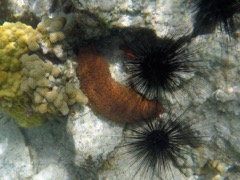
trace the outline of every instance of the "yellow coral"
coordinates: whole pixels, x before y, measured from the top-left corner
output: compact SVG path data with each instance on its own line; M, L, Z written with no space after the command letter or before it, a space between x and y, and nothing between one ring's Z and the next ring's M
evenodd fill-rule
M20 22L13 23L5 22L0 28L0 109L15 119L20 126L27 127L31 127L38 126L46 122L53 117L57 115L67 115L69 112L70 106L78 102L85 104L87 100L86 96L71 82L77 82L73 80L67 81L64 72L66 72L66 67L59 65L54 65L52 62L43 60L37 55L28 52L33 51L38 51L42 47L47 44L55 43L64 39L64 35L61 31L63 28L66 21L65 18L57 18L51 19L45 16L42 21L37 27L37 29L33 29L32 27Z
M42 103L43 99L43 98L39 93L35 92L34 95L34 102L35 104L39 104Z
M56 77L61 73L61 69L58 67L53 67L51 74L55 77Z
M51 91L50 91L45 94L45 97L48 102L54 102L54 101L58 96L58 92L55 90Z
M47 112L48 108L47 103L42 103L44 104L41 104L37 107L38 111L39 112L43 114Z
M4 97L5 98L13 98L17 95L20 95L21 93L22 92L18 92L20 86L21 74L17 72L12 72L0 71L0 78L1 76L0 84L0 99Z
M42 114L46 113L55 114L60 114L64 115L68 114L69 110L69 106L77 102L84 104L88 103L85 95L77 88L75 88L73 83L69 82L65 82L61 79L63 75L61 68L59 66L53 65L50 61L45 62L36 55L30 55L24 54L20 59L24 68L22 69L23 79L24 86L29 87L28 93L33 94L33 104L35 111ZM55 85L55 78L59 78L57 83ZM22 90L25 91L25 88L21 86ZM59 85L59 80L63 83Z
M88 103L88 99L80 89L77 89L76 92L76 101L82 104L87 104Z
M40 32L54 32L61 31L63 28L66 22L66 19L63 17L53 18L49 18L46 14L44 17L43 15L42 21L38 24L37 29Z
M52 72L53 66L54 65L50 62L48 60L45 64L44 62L44 69L47 70L45 71L49 73Z
M36 46L38 39L41 38L41 34L36 30L29 26L20 22L12 23L6 22L1 26L0 31L0 62L0 70L11 71L16 71L20 70L21 65L19 59L21 55L25 53L29 50L28 47L33 45ZM36 49L36 47L35 47L31 49Z
M17 98L10 108L7 106L1 107L0 105L0 109L8 115L15 119L15 120L17 123L19 125L23 127L32 127L39 126L52 119L49 115L49 117L45 115L38 113L35 112L32 108L28 101L29 101L29 98L26 96L21 96L18 100Z
M42 35L38 31L27 25L20 22L13 23L5 22L0 28L0 78L0 107L3 111L11 116L16 120L19 125L24 126L35 126L39 125L43 123L43 117L35 112L33 116L31 114L27 115L26 111L29 105L24 105L18 101L25 99L25 102L31 102L31 99L24 93L29 92L30 88L29 83L26 78L23 78L23 76L28 70L27 68L23 68L22 64L20 60L21 56L29 51L33 50L37 50L39 48L38 41Z
M1 78L0 83L0 99L12 101L17 97L22 95L23 91L21 91L20 86L22 78L20 57L29 50L28 47L29 38L35 38L31 43L36 43L41 36L38 31L34 30L31 26L27 26L27 25L20 22L13 23L5 22L0 28L0 74Z
M49 34L49 40L52 42L50 43L55 43L63 40L65 37L64 33L60 32L54 32Z

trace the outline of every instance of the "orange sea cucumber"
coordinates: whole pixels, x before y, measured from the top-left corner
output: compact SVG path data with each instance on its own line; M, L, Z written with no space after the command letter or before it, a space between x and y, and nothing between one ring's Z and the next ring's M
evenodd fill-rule
M77 75L80 81L81 89L87 96L89 100L89 105L94 111L111 120L119 122L135 122L150 119L155 117L163 111L162 105L158 102L153 100L148 100L144 98L139 94L129 87L123 85L115 81L111 76L109 69L109 65L107 61L100 55L95 48L85 48L80 51L78 59Z

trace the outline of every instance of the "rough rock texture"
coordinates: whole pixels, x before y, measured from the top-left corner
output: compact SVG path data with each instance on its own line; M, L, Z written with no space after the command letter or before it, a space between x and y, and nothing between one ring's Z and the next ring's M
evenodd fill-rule
M29 177L34 174L34 167L32 163L31 153L29 148L27 144L25 143L25 139L21 131L20 130L14 123L10 118L4 117L2 113L0 115L0 165L0 179L25 179Z
M120 142L123 126L111 122L101 117L97 117L92 110L77 106L71 110L68 118L48 123L43 126L32 129L21 129L5 116L1 116L0 147L0 179L18 179L22 180L28 179L96 179L127 180L136 173L136 168L127 168L128 159L116 148L105 162L107 155ZM196 122L196 127L207 138L202 148L192 150L192 156L178 161L178 168L173 170L174 176L180 179L238 179L240 175L239 157L240 149L239 132L240 124L239 117L240 109L239 103L240 99L239 60L239 39L227 41L228 37L223 34L216 33L196 38L191 44L199 48L195 56L203 61L204 69L203 73L198 73L189 79L185 87L190 93L182 91L176 92L176 100L168 98L171 107L176 113L191 107L186 114L187 118ZM74 0L73 6L65 9L68 13L76 13L77 21L83 22L79 28L84 30L85 34L81 34L77 28L76 35L80 34L86 39L104 34L99 28L101 24L105 22L104 28L133 26L138 27L149 27L155 30L158 35L165 35L176 28L188 27L185 29L191 29L192 25L191 18L191 10L184 0L165 0L147 1L125 0L105 1L92 0L88 1ZM23 1L9 1L9 9L1 9L0 22L4 21L2 14L10 13L18 16L22 10L29 11L29 7L39 7L39 9L32 9L33 15L40 16L46 13L51 14L54 10L48 5L56 1L21 0ZM54 9L58 12L63 9L57 5ZM3 1L0 8L5 7L7 3ZM186 177L179 175L179 170L184 173ZM106 44L106 48L111 52L111 47ZM137 174L136 179L142 178L141 174ZM23 6L23 4L34 5L36 6ZM98 168L103 165L101 172Z

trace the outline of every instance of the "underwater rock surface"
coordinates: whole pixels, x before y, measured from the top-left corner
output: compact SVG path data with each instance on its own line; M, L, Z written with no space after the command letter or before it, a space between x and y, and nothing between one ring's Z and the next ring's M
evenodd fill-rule
M12 119L1 113L0 118L0 179L18 179L22 180L29 179L62 179L66 180L81 179L96 179L127 180L135 175L137 168L127 169L125 165L130 162L120 154L123 154L117 147L123 140L122 136L127 134L129 130L124 130L125 124L119 124L112 122L97 114L86 106L76 104L67 110L68 116L64 117L58 117L53 121L32 129L27 129L17 126ZM240 111L240 75L239 70L240 46L239 31L236 32L236 37L229 40L229 36L217 29L214 33L198 36L191 43L191 47L199 47L193 55L203 63L203 72L195 74L187 80L185 88L189 93L182 91L176 91L176 100L170 96L163 100L171 105L171 109L175 112L183 111L189 108L185 117L196 122L196 127L206 138L205 144L200 148L192 149L190 157L179 159L177 165L172 172L174 176L180 179L237 179L240 175L239 165L240 141L240 123L239 119ZM159 0L153 1L119 0L110 1L104 0L92 0L88 1L76 0L65 2L61 0L12 0L1 2L0 21L19 20L27 24L33 23L34 30L44 14L55 17L64 15L67 21L64 33L68 43L73 43L72 39L66 37L73 32L76 41L80 41L80 46L84 46L85 41L90 39L97 43L100 36L112 34L107 30L116 28L115 33L126 27L132 26L136 28L145 27L155 29L157 36L165 36L177 29L192 29L193 22L190 5L184 0ZM64 70L66 81L74 75L74 61L76 56L70 46L64 46L62 40L58 42L58 38L63 39L63 34L55 34L48 40L55 45L51 55L38 53L39 59L45 59L50 63L61 64ZM113 55L113 59L116 58L107 42L102 48L104 52ZM141 174L136 174L135 179L143 178ZM74 80L74 84L79 88L79 83ZM71 63L64 63L67 59L71 59ZM170 174L167 179L172 179ZM49 50L46 45L45 50ZM62 83L57 81L58 85ZM70 31L75 28L75 31Z

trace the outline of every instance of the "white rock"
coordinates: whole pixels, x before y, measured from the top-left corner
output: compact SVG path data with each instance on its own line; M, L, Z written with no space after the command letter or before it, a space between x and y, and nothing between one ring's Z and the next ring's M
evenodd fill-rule
M66 179L66 172L65 172L64 168L61 167L55 164L51 165L49 165L49 166L42 170L37 174L32 177L32 180L62 180Z
M29 177L34 174L33 166L32 163L28 147L25 142L25 140L16 124L13 123L13 121L6 117L2 116L2 114L0 114L0 179L3 180L21 179L25 179Z
M96 115L94 115L92 111L87 108L86 109L82 116L75 120L68 122L68 128L70 133L72 134L75 145L76 157L76 164L84 164L88 158L91 158L94 162L98 162L100 158L101 159L106 159L107 154L113 150L118 145L122 138L122 134L123 126L108 120L99 119Z

